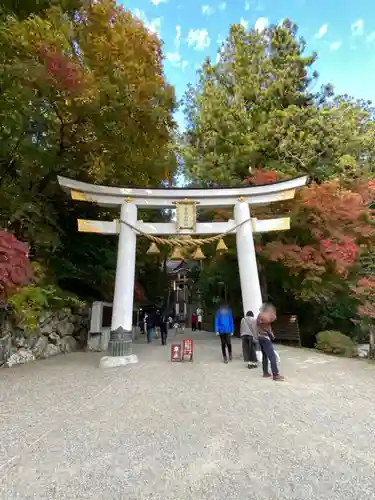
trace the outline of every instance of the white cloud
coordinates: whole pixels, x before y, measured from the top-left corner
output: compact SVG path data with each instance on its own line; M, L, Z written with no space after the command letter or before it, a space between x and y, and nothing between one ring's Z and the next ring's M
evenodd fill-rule
M205 15L209 16L213 14L215 10L215 9L207 4L203 5L202 6L202 14Z
M250 10L250 6L251 6L250 2L246 1L248 2L245 2L245 11L246 11Z
M241 17L240 23L246 30L248 27L249 22L243 18Z
M220 3L218 8L220 9L218 10L224 11L226 9L227 5L228 4L224 1Z
M152 3L157 6L158 5L161 3L165 3L169 0L151 0Z
M268 18L264 17L259 17L255 23L254 28L256 31L260 32L264 31L267 27L269 23L269 22Z
M134 9L134 14L137 18L141 20L147 29L151 32L160 35L162 18L156 18L149 20L147 18L144 12L137 8Z
M330 44L330 51L336 51L341 47L342 43L341 41L336 41Z
M178 51L174 52L167 52L166 57L166 58L172 65L181 69L184 70L188 64L188 61L182 59L182 58Z
M209 47L211 42L210 38L206 29L190 29L188 33L187 42L188 45L196 50L203 50Z
M315 36L317 38L321 38L327 33L328 29L328 24L326 23L327 24L323 24L318 31Z
M176 25L176 31L175 44L177 48L180 46L181 32L181 27L180 25Z
M351 24L351 32L353 36L362 36L364 32L364 23L363 19L358 19L358 20Z
M371 33L367 36L367 41L371 43L374 42L375 42L375 31Z

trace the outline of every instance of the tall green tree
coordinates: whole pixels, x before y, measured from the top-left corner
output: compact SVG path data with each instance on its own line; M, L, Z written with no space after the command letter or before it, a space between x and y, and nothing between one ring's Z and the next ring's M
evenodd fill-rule
M375 153L373 111L366 102L354 102L347 97L333 98L333 88L329 85L323 86L319 92L314 92L317 75L313 68L317 55L305 55L305 41L297 36L297 26L287 19L282 25L270 27L261 33L254 30L246 31L242 26L234 25L221 49L217 64L207 60L202 68L198 85L189 89L185 98L185 106L188 123L185 141L184 157L187 171L192 179L207 184L237 184L243 181L250 171L257 168L279 172L293 176L299 173L307 173L318 183L336 176L351 175L358 168L366 171L373 168Z
M272 26L263 32L247 31L241 26L232 26L215 64L208 60L203 64L198 85L189 89L184 100L188 123L183 152L188 177L192 183L215 186L266 183L304 173L309 175L314 184L299 194L293 203L277 204L253 210L253 215L259 217L291 214L293 230L280 234L274 233L257 238L262 289L283 310L293 310L303 317L307 300L310 305L306 321L312 323L310 311L315 311L316 328L337 325L346 331L353 328L352 318L357 317L356 298L351 291L361 270L361 257L369 252L375 241L374 224L368 209L368 180L374 176L375 144L373 140L375 130L374 111L370 103L354 100L346 96L335 96L330 84L314 92L317 74L313 70L316 54L306 55L304 40L298 37L296 25L286 19L282 25ZM211 275L200 277L210 282L221 267L213 265ZM225 263L234 266L231 247ZM237 278L237 295L241 294Z

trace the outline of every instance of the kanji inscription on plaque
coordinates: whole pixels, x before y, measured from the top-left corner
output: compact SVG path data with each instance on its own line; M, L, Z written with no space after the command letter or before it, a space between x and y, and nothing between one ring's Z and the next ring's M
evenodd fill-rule
M176 205L176 226L177 232L189 230L190 231L195 231L196 227L196 202L189 200L183 200L175 203Z

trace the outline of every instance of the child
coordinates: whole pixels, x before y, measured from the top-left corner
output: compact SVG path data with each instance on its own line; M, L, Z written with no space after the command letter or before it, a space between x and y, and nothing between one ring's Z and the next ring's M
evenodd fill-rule
M257 367L257 355L256 350L258 337L258 333L257 322L252 311L248 311L245 317L242 318L240 326L240 335L242 340L242 344L243 354L244 360L250 370Z

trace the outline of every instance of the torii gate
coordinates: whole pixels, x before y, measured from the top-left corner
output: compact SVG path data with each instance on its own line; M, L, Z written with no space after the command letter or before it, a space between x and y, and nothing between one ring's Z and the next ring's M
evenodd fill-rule
M135 271L136 243L136 233L132 228L151 235L169 235L173 234L204 235L222 234L232 229L236 232L237 252L244 314L250 310L257 314L262 304L262 299L253 238L253 233L259 233L290 229L290 217L262 220L251 218L250 208L275 202L293 199L296 190L307 184L308 176L301 176L292 179L263 185L228 188L191 189L187 188L140 188L112 187L89 184L58 176L58 182L63 189L71 194L73 200L91 202L108 207L120 207L120 220L102 221L78 220L78 231L106 234L119 234L116 275L111 330L121 327L128 331L132 331L133 302ZM207 222L195 223L195 219L184 226L175 222L157 223L147 223L137 220L137 208L176 208L176 204L182 204L185 200L193 204L195 212L196 203L201 207L234 207L234 219L226 222Z

